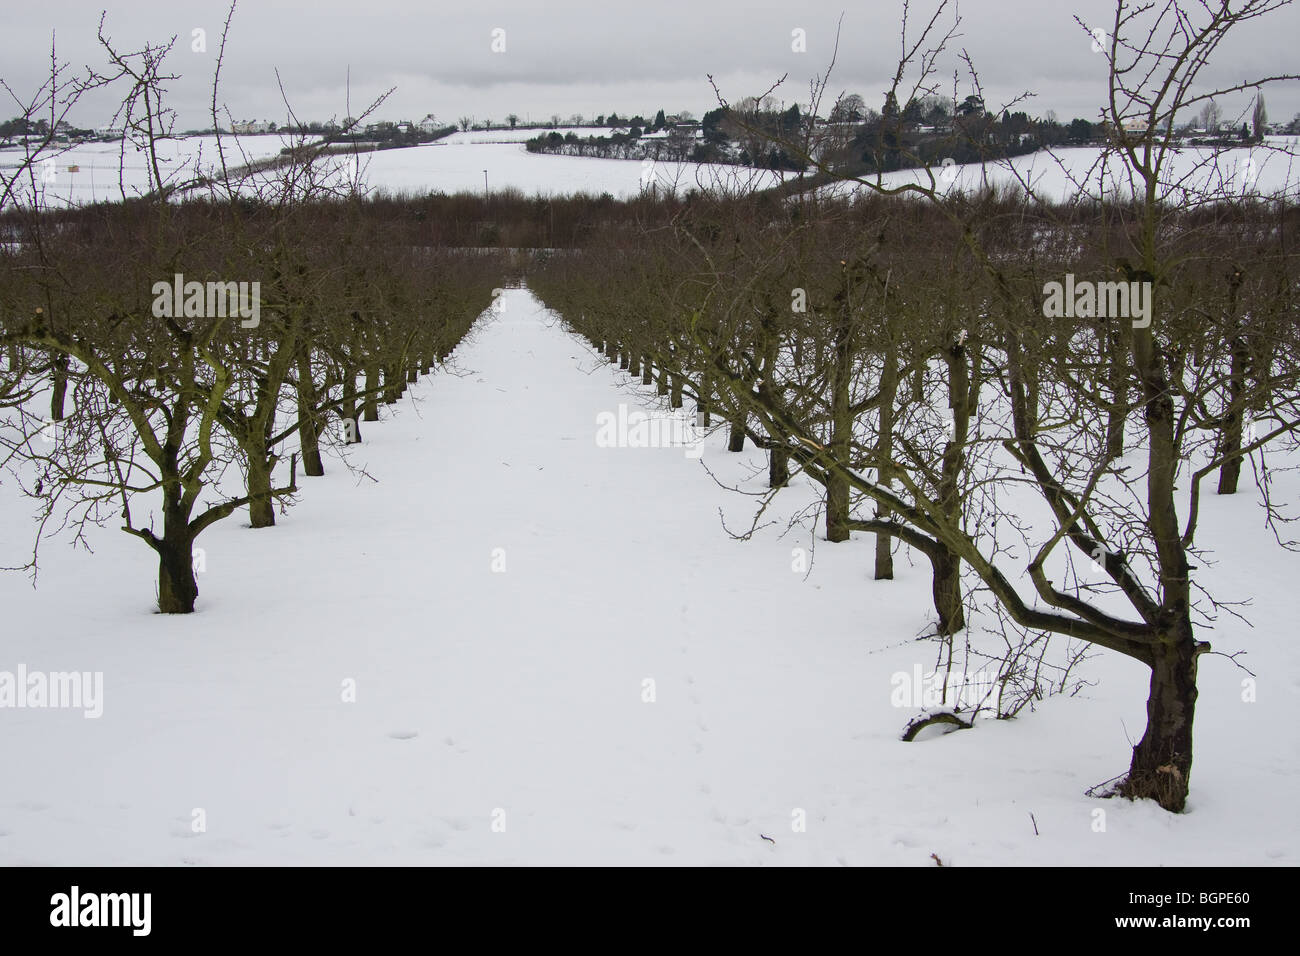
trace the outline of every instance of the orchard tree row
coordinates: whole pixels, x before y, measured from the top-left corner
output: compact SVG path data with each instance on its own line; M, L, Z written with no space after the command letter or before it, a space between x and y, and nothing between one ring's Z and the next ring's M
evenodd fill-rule
M1002 636L1001 683L1014 699L994 705L999 717L1015 712L1014 698L1039 693L1044 641L1051 636L1139 661L1151 671L1145 732L1111 791L1182 811L1189 789L1199 659L1212 650L1202 633L1235 607L1197 578L1216 545L1199 534L1204 496L1236 493L1247 461L1266 520L1283 546L1289 513L1271 494L1271 463L1293 461L1300 420L1300 262L1294 189L1263 197L1214 175L1216 156L1203 153L1193 171L1174 172L1177 126L1215 100L1298 76L1258 76L1215 87L1204 68L1229 32L1285 7L1285 0L1249 0L1216 8L1173 0L1135 6L1118 0L1108 22L1079 25L1100 55L1108 91L1102 118L1112 133L1094 168L1105 193L1079 180L1064 205L1050 201L1008 161L1002 179L1015 187L964 193L933 173L892 184L879 174L838 172L811 130L773 141L836 187L692 197L633 229L609 229L580 256L550 257L530 272L529 283L580 333L678 407L690 396L703 423L717 416L726 423L732 452L750 441L768 452L770 494L779 495L796 471L823 489L826 540L874 535L876 579L892 578L896 542L929 560L936 636L952 652L955 635L976 626ZM900 28L903 51L886 101L903 104L938 92L960 21L954 4L942 0ZM880 135L901 166L925 166L894 117ZM978 74L963 52L972 103L985 101ZM811 86L813 114L830 86L831 67Z
M83 208L53 209L44 204L39 171L48 157L37 151L4 173L0 202L0 478L36 502L40 527L27 569L35 575L42 535L68 529L80 540L88 524L115 523L157 552L157 607L164 613L191 613L198 594L193 559L195 541L213 523L245 510L252 528L268 527L299 490L299 477L324 474L323 446L361 443L364 429L423 375L445 361L479 315L490 306L504 268L497 253L442 245L441 237L415 236L409 220L367 197L347 159L299 144L290 163L263 167L231 164L223 149L217 173L168 169L161 157L172 119L164 104L166 44L120 54L100 25L100 38L113 69L70 80L57 64L26 110L31 116L100 86L123 88L120 116L151 175L147 195Z

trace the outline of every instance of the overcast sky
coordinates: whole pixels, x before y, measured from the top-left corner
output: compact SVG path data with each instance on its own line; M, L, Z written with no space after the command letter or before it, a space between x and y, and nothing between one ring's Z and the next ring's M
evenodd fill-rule
M845 15L831 93L856 92L878 110L899 56L900 0L808 1L767 5L760 0L604 0L523 0L516 2L421 0L243 0L235 12L218 97L237 119L286 120L286 110L275 82L277 67L296 114L306 120L358 114L381 91L397 87L377 118L418 120L430 112L448 123L465 114L500 121L511 112L538 120L560 115L691 110L697 117L717 104L706 77L711 72L729 101L762 92L785 73L789 77L775 95L786 104L808 101L808 79L829 65L838 17ZM1103 28L1113 14L1114 0L963 0L956 50L967 49L979 71L990 109L1027 90L1038 94L1024 108L1032 114L1095 119L1105 94L1105 63L1073 16ZM221 0L132 0L107 7L107 32L123 50L176 36L168 104L178 112L178 129L207 126L212 74L227 4ZM101 4L65 0L7 1L0 30L0 75L21 95L37 88L48 65L51 34L56 33L59 58L76 66L104 64L95 36ZM1221 47L1206 78L1221 86L1275 73L1300 72L1300 6L1290 7L1257 24L1246 24ZM1300 111L1300 86L1289 84L1266 91L1270 120L1288 120ZM72 115L76 125L103 126L111 114L112 102L101 97ZM1225 119L1250 108L1247 95L1223 102ZM192 51L194 29L206 30L207 52ZM936 0L913 0L913 18L933 9ZM794 30L805 31L806 53L792 50ZM954 54L945 61L948 90L959 62ZM504 52L492 51L496 29L504 30ZM959 80L960 96L971 92L968 79ZM9 103L0 117L19 112Z

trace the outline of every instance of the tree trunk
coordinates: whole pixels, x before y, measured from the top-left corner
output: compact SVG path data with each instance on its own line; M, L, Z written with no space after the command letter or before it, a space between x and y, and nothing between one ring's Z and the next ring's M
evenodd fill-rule
M158 599L159 612L167 614L194 612L198 591L193 565L193 538L179 498L179 488L164 490L165 497L173 500L164 501L164 533L161 539L156 537L151 542L159 558Z
M738 453L743 451L745 439L745 414L743 408L731 417L728 440L728 452Z
M1126 363L1123 339L1117 331L1107 332L1109 372L1109 387L1111 407L1108 412L1107 431L1107 457L1112 460L1122 457L1124 453L1125 437L1125 422L1127 410Z
M762 325L762 352L763 356L758 390L760 403L769 408L782 406L783 395L772 384L777 362L778 343L777 322L774 310L770 309L765 310ZM790 478L789 452L781 435L769 432L769 437L776 443L769 451L769 488L787 487Z
M51 406L51 420L55 422L63 421L65 415L65 401L68 382L69 357L63 353L55 356L53 360Z
M683 384L681 374L673 374L671 377L670 394L670 407L674 409L678 409L683 407Z
M789 454L787 449L782 446L769 449L769 487L778 488L787 486L790 478L789 463Z
M405 389L405 383L397 364L386 366L384 372L384 382L385 390L383 396L384 404L394 404L399 401ZM312 474L309 470L306 474Z
M880 384L879 427L876 448L877 478L879 484L886 488L892 487L893 481L892 455L893 451L893 433L895 425L895 402L899 381L896 348L887 348L884 356ZM876 532L874 580L892 580L894 576L892 549L892 536L883 532ZM882 505L877 505L876 518L887 521L891 510Z
M702 372L697 400L697 426L703 428L711 427L711 405L713 398L713 385L711 375Z
M969 351L960 341L945 350L944 357L948 370L949 405L952 417L948 441L945 445L937 490L936 503L948 517L956 522L964 506L961 490L961 481L965 463L965 446L969 438L970 421L977 407L980 378L977 354L973 361ZM961 559L941 544L939 552L931 557L934 573L933 596L941 634L952 634L965 627L960 588ZM1019 426L1027 436L1037 430L1037 408L1026 400L1022 409L1025 421ZM1023 368L1018 353L1016 366L1018 374Z
M1134 749L1129 773L1118 792L1131 798L1148 798L1156 800L1163 809L1180 813L1185 807L1192 761L1192 737L1195 705L1197 698L1197 645L1193 638L1190 621L1184 621L1177 629L1178 639L1156 645L1147 706L1148 722L1143 737Z
M649 385L653 384L652 367L649 356L643 355L641 359L641 372L642 376L641 385Z
M251 499L249 505L250 523L253 528L271 527L275 525L274 502L271 495L272 485L272 471L264 448L259 453L255 451L248 451L247 492Z
M1119 789L1129 797L1153 797L1166 811L1181 812L1186 800L1192 756L1192 733L1197 677L1196 655L1209 647L1195 643L1190 615L1192 596L1187 548L1182 541L1175 496L1179 463L1176 414L1167 372L1151 327L1133 330L1134 367L1143 392L1148 452L1147 495L1147 525L1154 543L1162 587L1160 612L1167 625L1152 653L1147 729L1133 754L1129 775ZM1148 273L1154 271L1154 242L1148 237L1144 266Z
M1236 493L1242 468L1242 458L1236 454L1242 449L1244 403L1242 397L1246 387L1246 366L1248 357L1244 340L1239 336L1233 342L1228 400L1222 428L1219 455L1234 455L1220 466L1217 494L1228 495Z
M364 397L364 406L363 417L365 421L372 422L379 420L378 405L378 395L376 391L380 386L380 371L377 364L367 364L365 374L365 390L368 394Z
M357 374L354 368L344 371L343 378L342 394L344 401L340 410L345 430L345 444L361 443L361 431L358 405L356 399L356 386Z
M831 384L832 391L831 430L828 453L838 463L847 467L850 463L851 453L852 417L850 405L851 363L852 358L849 319L847 315L842 315L835 329L834 348L834 366ZM849 540L850 489L848 479L831 469L826 488L826 536L828 541L839 542Z
M960 583L961 571L961 560L941 544L931 558L933 574L932 587L933 603L939 619L938 633L942 635L955 634L965 626L964 613Z
M315 411L317 396L311 369L309 353L305 350L298 356L297 369L298 373L297 404L299 419L299 438L305 474L309 476L324 476L323 462L320 453L319 438L320 427Z

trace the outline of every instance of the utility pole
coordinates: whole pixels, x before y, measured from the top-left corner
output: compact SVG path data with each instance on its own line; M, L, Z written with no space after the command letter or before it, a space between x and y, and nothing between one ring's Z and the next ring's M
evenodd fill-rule
M488 172L485 168L483 171L484 175L485 189L485 197L489 194L488 183Z

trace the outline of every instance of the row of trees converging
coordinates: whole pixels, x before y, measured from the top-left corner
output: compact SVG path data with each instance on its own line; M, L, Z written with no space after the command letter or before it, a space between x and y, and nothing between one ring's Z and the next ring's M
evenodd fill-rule
M896 541L925 556L932 568L935 632L947 642L976 618L1001 634L1016 634L1002 663L1004 683L1027 681L1024 651L1048 633L1124 654L1151 667L1150 725L1135 753L1127 791L1181 808L1191 761L1191 723L1197 658L1210 648L1193 631L1217 618L1224 597L1197 588L1191 570L1204 563L1197 527L1201 494L1237 492L1243 461L1269 443L1291 446L1300 423L1300 326L1297 306L1299 211L1291 206L1220 207L1163 218L1155 241L1171 264L1154 284L1131 262L1133 209L1080 205L1064 211L986 195L972 201L958 222L936 208L897 198L819 199L810 195L785 205L766 198L686 201L637 233L610 227L580 255L545 257L528 271L528 284L594 345L679 407L691 399L704 421L724 423L733 452L750 442L767 451L773 495L799 472L823 488L825 538L837 543L860 531L875 535L875 578L892 579ZM1074 289L1072 317L1046 318L1052 283ZM1266 514L1278 528L1288 517L1266 498ZM1090 309L1081 293L1096 288Z
M1094 197L1084 182L1065 206L1038 201L1031 187L963 195L934 176L892 187L878 177L882 164L848 177L809 131L776 140L827 178L852 181L854 199L822 191L685 197L629 229L607 228L580 255L545 258L530 270L528 282L576 330L677 407L692 398L702 422L721 419L734 452L750 441L768 453L770 495L800 474L822 488L826 540L874 535L876 579L890 579L899 544L929 560L936 634L953 659L955 634L980 626L1002 644L999 715L1042 688L1045 637L1125 655L1151 670L1146 729L1114 791L1181 811L1189 786L1199 658L1212 650L1197 632L1233 609L1195 575L1208 559L1199 521L1205 492L1236 493L1244 461L1256 467L1265 516L1281 542L1288 513L1270 494L1265 449L1293 456L1300 424L1300 258L1295 251L1300 216L1287 193L1253 198L1173 180L1174 124L1209 100L1268 80L1218 90L1201 88L1199 74L1210 53L1232 27L1275 10L1275 0L1195 13L1196 32L1181 31L1190 13L1168 1L1134 10L1120 3L1101 50L1108 66L1110 142L1097 166L1127 173L1131 188ZM958 23L944 27L937 14L906 47L888 98L903 103L935 91L929 80ZM894 136L899 165L925 165L905 136ZM814 85L814 107L829 80Z
M491 300L502 273L500 257L421 236L417 219L392 216L390 204L367 199L348 160L304 146L284 165L166 173L158 154L168 134L162 66L169 45L119 55L100 29L116 73L74 85L74 91L125 82L122 116L151 173L149 194L118 203L59 210L45 209L37 177L42 155L32 152L0 186L0 467L39 507L41 531L115 521L158 554L158 610L186 614L195 608L194 542L209 526L244 508L254 528L269 526L299 488L298 477L324 474L323 446L360 443L365 422L378 421L382 404L397 403L410 384L445 360ZM64 86L57 68L28 111L32 113ZM40 534L27 569L37 569Z
M197 588L191 565L194 540L212 523L246 506L253 528L274 524L276 506L298 491L298 474L323 475L322 444L361 442L364 422L378 421L380 404L396 402L415 379L444 360L490 301L502 267L489 255L410 245L366 204L321 201L276 208L240 200L120 205L3 220L9 237L0 278L0 385L7 410L0 450L27 492L39 501L46 520L78 524L120 514L124 529L146 541L159 555L159 610L193 611ZM137 517L159 494L158 526ZM232 472L242 487L231 491Z
M935 636L953 662L960 633L992 632L1001 677L993 710L1007 717L1042 693L1065 689L1074 649L1058 671L1045 662L1047 638L1127 656L1150 669L1147 728L1116 791L1181 811L1188 795L1199 658L1212 651L1200 631L1232 608L1195 575L1209 558L1200 520L1205 493L1236 494L1246 461L1257 470L1263 512L1281 542L1290 513L1269 493L1272 455L1293 456L1300 427L1299 213L1291 198L1190 192L1186 175L1170 187L1174 121L1211 100L1272 79L1203 91L1197 74L1231 27L1273 11L1281 0L1244 0L1241 9L1201 10L1201 29L1187 34L1178 0L1133 9L1119 2L1108 36L1110 142L1097 163L1134 187L1052 205L1025 188L964 194L933 175L892 187L879 175L887 165L933 165L891 109L866 147L890 154L854 175L799 113L764 115L761 97L718 106L735 136L818 173L783 190L759 190L757 176L683 194L531 200L518 195L366 198L344 160L301 146L282 164L164 183L157 157L164 48L112 58L129 89L123 112L153 169L150 195L118 205L52 212L30 204L2 212L38 156L0 183L0 454L49 522L75 526L117 518L159 554L159 609L187 613L198 595L189 555L200 532L242 507L259 528L298 490L297 475L323 472L322 443L360 441L362 424L452 352L514 260L500 246L544 246L525 265L529 285L600 351L680 409L690 399L703 423L725 426L732 452L753 444L768 454L768 495L780 495L797 476L819 488L827 541L874 536L876 579L891 580L900 547L929 562ZM924 102L945 45L957 32L935 16L906 47L886 103ZM848 177L857 192L810 187ZM140 519L141 495L155 503L156 522ZM813 115L830 73L813 87Z

